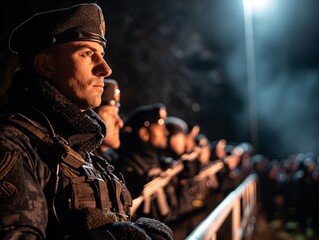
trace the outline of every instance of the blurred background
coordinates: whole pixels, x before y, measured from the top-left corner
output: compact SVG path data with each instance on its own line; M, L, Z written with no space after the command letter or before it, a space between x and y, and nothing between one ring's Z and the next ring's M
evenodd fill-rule
M138 105L160 102L166 104L169 115L178 117L200 124L202 130L212 141L223 138L230 142L251 142L256 152L272 158L281 159L291 154L311 152L318 155L319 125L319 51L318 47L319 39L319 0L266 0L262 1L236 0L120 0L98 0L97 3L102 7L106 21L108 45L106 51L106 58L113 71L111 78L118 80L121 90L121 110L123 117ZM8 50L8 39L13 28L36 12L69 6L86 1L56 0L41 1L37 0L2 0L0 4L1 13L0 64L0 103L6 102L6 90L9 86L12 74L19 65L17 57Z

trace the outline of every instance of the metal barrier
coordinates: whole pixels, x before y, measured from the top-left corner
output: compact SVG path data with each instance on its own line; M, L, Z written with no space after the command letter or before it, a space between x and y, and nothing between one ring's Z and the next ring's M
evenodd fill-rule
M188 240L216 240L218 231L222 225L226 220L228 216L231 216L231 232L232 240L237 240L245 238L246 239L250 239L253 232L255 220L256 220L257 186L257 174L251 174L215 208L207 218L185 239Z

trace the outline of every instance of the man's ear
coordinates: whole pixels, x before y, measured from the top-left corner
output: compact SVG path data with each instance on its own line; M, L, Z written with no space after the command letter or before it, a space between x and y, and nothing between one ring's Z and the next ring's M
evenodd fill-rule
M147 129L148 128L142 127L138 130L138 134L141 139L145 142L148 142L149 140L149 133Z
M36 72L43 76L47 78L52 78L52 69L53 71L52 59L49 55L42 53L38 54L34 57L34 67Z

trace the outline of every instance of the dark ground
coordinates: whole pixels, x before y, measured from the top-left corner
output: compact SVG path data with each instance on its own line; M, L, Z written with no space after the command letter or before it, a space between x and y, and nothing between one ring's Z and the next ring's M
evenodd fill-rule
M263 211L261 206L258 206L258 211L256 223L254 227L254 232L251 240L319 240L319 231L309 227L304 230L301 229L298 222L290 221L285 221L283 217L277 217L271 220L267 219ZM206 210L200 211L196 213L184 216L178 221L172 224L168 224L174 232L174 240L183 240L197 227L199 223L205 219L214 208L214 205L210 205ZM231 238L228 231L224 229L219 235L217 239L220 240L230 240Z
M260 210L257 216L257 221L256 221L254 234L252 240L260 240L258 239L267 240L319 240L319 231L310 227L303 229L301 228L299 223L295 221L285 221L284 217L278 217L271 220L267 220L264 213Z

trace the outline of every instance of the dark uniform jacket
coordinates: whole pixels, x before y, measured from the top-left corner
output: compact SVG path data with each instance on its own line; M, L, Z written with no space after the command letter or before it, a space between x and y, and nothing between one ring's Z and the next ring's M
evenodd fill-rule
M161 161L160 155L157 149L143 142L125 140L121 141L121 146L117 152L119 159L116 163L115 170L123 174L127 187L130 191L133 199L143 195L144 186L151 181L159 177L162 172L166 170ZM152 199L149 213L146 214L142 203L135 213L132 217L139 218L137 217L145 216L159 219L164 222L169 222L177 218L177 212L178 204L175 191L176 183L174 177L163 189L165 193L165 197L169 209L169 213L163 215L161 212L161 207L157 200L158 199Z
M82 112L51 85L28 71L20 69L15 74L9 93L8 104L2 108L0 126L0 239L131 239L150 239L151 234L145 232L142 227L153 221L143 219L133 224L129 222L131 201L130 195L122 181L112 174L112 167L103 160L90 153L97 148L106 134L106 128L104 124L94 111L89 110ZM158 234L162 237L153 239L172 239L170 230L156 221L164 230Z
M158 156L155 150L150 149L144 148L143 147L132 149L126 149L119 152L119 159L115 168L124 175L128 189L130 189L133 198L138 197L142 192L144 185L154 178L158 176L161 170Z

